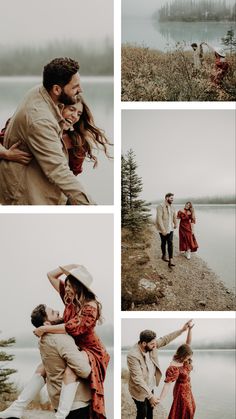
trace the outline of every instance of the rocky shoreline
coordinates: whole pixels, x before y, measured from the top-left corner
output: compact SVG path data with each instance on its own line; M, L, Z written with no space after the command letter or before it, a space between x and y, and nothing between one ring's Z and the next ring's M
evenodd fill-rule
M177 239L174 243L174 258L176 266L172 269L169 268L167 263L161 260L160 240L154 225L150 225L135 241L125 230L122 234L122 309L136 311L166 311L222 311L235 310L235 297L232 291L228 290L220 279L207 265L204 261L195 254L192 254L191 260L187 260L183 255L180 255L177 249Z

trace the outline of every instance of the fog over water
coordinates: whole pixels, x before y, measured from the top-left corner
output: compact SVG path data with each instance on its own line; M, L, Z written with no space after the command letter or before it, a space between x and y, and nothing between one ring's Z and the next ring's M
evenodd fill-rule
M162 6L167 3L170 3L170 0L147 0L144 2L141 0L122 0L122 15L126 17L149 17ZM226 4L233 5L235 1L235 0L226 0ZM216 4L219 1L215 0Z
M107 0L87 0L86 2L82 0L71 0L67 2L63 0L37 1L39 0L21 0L17 2L16 0L0 0L1 19L0 40L0 46L29 45L41 45L50 40L65 40L70 39L77 40L79 44L86 46L100 45L106 38L112 40L113 36L113 1Z
M125 155L130 148L134 151L138 165L137 172L143 181L143 187L142 198L152 201L163 198L167 192L175 193L175 202L179 198L209 196L216 196L233 195L235 191L235 112L231 110L138 110L124 110L122 114L122 151Z

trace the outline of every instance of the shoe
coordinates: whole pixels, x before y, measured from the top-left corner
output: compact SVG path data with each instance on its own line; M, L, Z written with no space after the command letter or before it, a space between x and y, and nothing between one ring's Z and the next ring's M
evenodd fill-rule
M166 262L169 262L169 259L164 255L162 255L162 260Z
M191 253L192 252L188 251L187 250L186 255L187 260L190 260L191 258Z
M168 265L170 268L175 266L175 265L172 260L173 259L170 259Z
M40 374L34 374L30 381L27 384L16 400L14 401L10 407L1 412L0 413L0 418L3 419L8 419L13 418L20 419L23 415L24 411L28 405L40 391L45 384L45 382L43 378Z

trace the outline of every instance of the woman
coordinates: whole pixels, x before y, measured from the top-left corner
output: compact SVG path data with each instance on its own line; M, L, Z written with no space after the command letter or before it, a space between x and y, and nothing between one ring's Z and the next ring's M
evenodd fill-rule
M97 167L97 159L94 153L94 148L98 149L102 149L107 157L111 157L108 154L107 146L111 144L106 137L103 131L96 126L91 112L84 100L82 96L79 96L76 104L67 106L66 105L62 111L62 115L65 120L63 137L63 141L68 151L69 157L69 166L75 176L82 172L82 166L86 157L94 163L93 167Z
M227 61L226 60L226 55L223 49L221 48L216 47L214 48L204 41L202 44L205 44L210 50L214 52L215 58L215 71L213 75L212 73L211 80L214 85L219 86L222 84L223 80L227 73L229 69L229 65Z
M97 159L94 153L94 149L102 149L107 157L109 158L107 146L111 144L106 137L103 131L96 126L94 122L93 116L88 106L85 102L82 96L79 96L76 104L72 105L67 105L63 107L61 112L64 119L63 135L62 137L64 145L68 152L68 163L71 170L76 176L82 172L83 161L87 158L94 162L94 167L97 167ZM3 145L4 134L10 119L9 119L0 134L0 158L8 160L16 161L22 164L29 164L32 159L32 155L27 152L20 150L20 144L19 142L15 144L8 150Z
M34 331L37 336L41 336L45 333L68 333L73 337L77 346L86 352L91 366L91 374L89 378L92 392L92 409L94 418L105 418L104 395L103 384L109 359L109 355L104 346L94 331L97 321L101 320L101 305L98 301L90 286L92 279L90 275L85 268L80 265L68 265L65 267L59 268L47 274L52 285L60 295L65 305L64 316L63 314L64 324L53 326L41 326ZM65 283L60 280L62 273L67 275ZM74 395L78 386L74 386ZM74 381L76 384L76 377L74 373ZM55 418L61 418L58 413ZM67 412L66 417L70 410L70 405ZM60 402L58 409L60 411Z
M101 419L105 418L104 394L103 384L105 379L106 371L110 357L101 341L96 334L94 330L97 322L101 320L101 304L97 299L90 287L92 281L92 277L84 267L80 265L67 265L48 273L48 278L53 286L60 295L65 305L64 316L63 314L64 323L58 325L40 326L34 332L39 338L45 333L69 333L74 339L76 344L81 350L86 352L91 368L91 373L88 379L90 384L92 396L92 413L91 417L94 419ZM77 377L68 366L65 371L58 409L55 417L58 419L64 419L69 413L78 386ZM42 377L45 377L45 370L41 364L37 369L32 382L38 392L44 384ZM20 401L22 399L21 394L10 408L0 413L0 418L8 418L12 408L21 408ZM68 275L63 283L60 278L64 274ZM37 392L32 392L31 396L34 397Z
M160 402L162 402L166 396L173 382L175 382L173 393L173 401L169 415L167 419L193 419L196 407L195 404L191 389L190 377L190 373L192 370L192 362L191 357L193 353L191 347L190 348L192 337L192 329L194 325L189 324L188 328L188 332L187 336L186 343L180 346L177 350L170 365L167 370L166 373L165 383L160 396Z
M195 213L193 206L191 202L187 202L183 210L179 210L177 214L177 218L180 219L179 230L179 248L180 252L185 252L186 258L189 260L191 257L191 252L195 252L198 248L198 244L195 237L194 232L194 226L196 222Z

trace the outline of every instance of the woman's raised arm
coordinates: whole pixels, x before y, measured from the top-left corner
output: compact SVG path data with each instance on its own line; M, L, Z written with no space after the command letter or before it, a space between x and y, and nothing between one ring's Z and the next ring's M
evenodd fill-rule
M192 329L194 326L195 325L190 323L188 327L187 337L186 340L186 344L191 345L192 339Z
M47 273L47 276L51 284L58 293L59 291L60 281L60 277L63 273L63 272L59 267Z
M61 268L59 267L47 273L47 276L51 284L56 290L57 292L61 291L59 290L60 282L60 276L64 274ZM69 271L72 269L76 268L80 265L74 264L69 264L62 267Z

